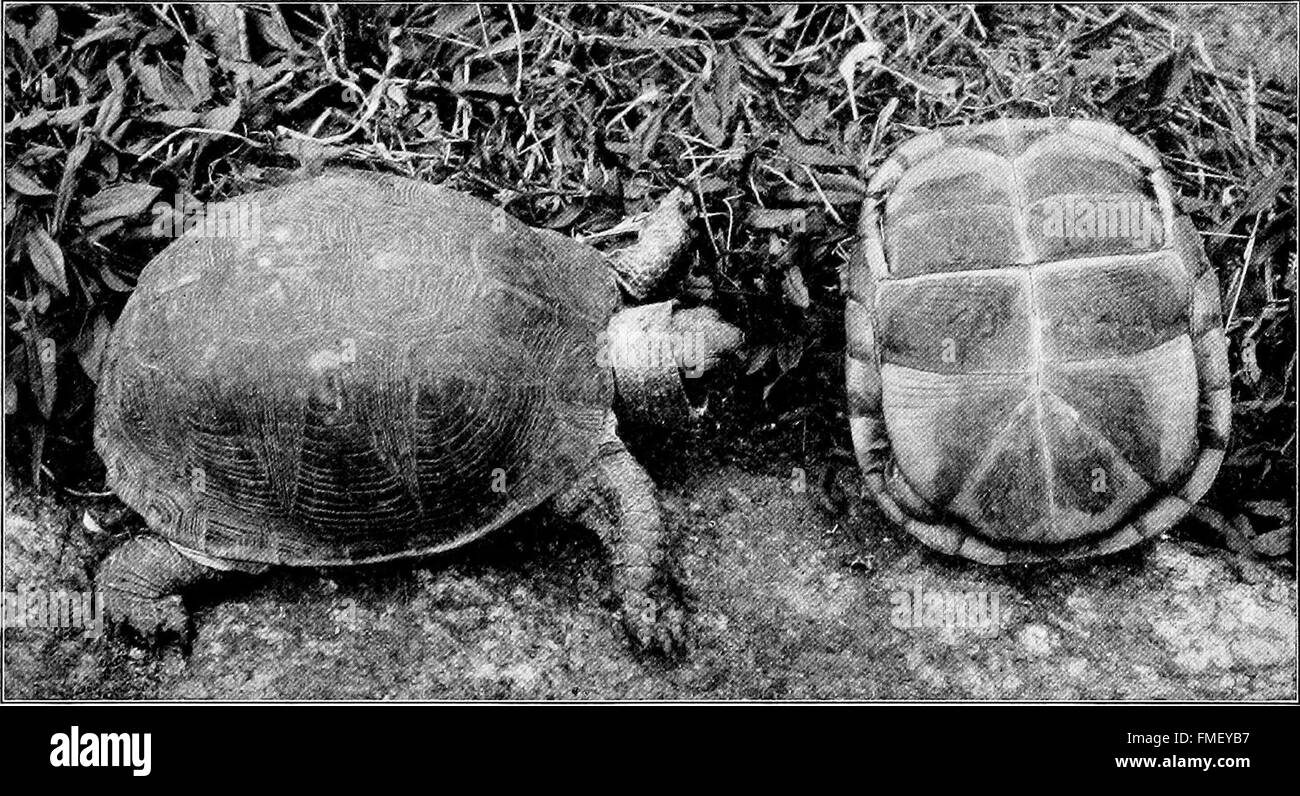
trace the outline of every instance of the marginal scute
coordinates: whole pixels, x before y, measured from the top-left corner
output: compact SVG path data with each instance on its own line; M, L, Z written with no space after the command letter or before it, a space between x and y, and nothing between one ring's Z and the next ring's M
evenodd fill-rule
M846 302L845 322L847 351L849 355L865 362L874 362L876 357L876 348L874 326L870 310L860 302L850 297Z
M1169 495L1155 502L1142 516L1141 521L1140 533L1145 539L1157 536L1168 531L1191 510L1191 505L1180 497L1173 495Z
M1227 452L1220 448L1204 448L1192 472L1178 495L1185 500L1193 504L1200 500L1209 490L1219 470Z
M910 534L919 539L931 548L950 554L956 554L962 545L962 536L952 528L947 526L922 522L906 517L905 521L901 523Z
M851 436L860 465L869 481L873 474L879 475L889 454L889 444L885 433L883 417L876 414L858 416L850 416L849 420Z
M1210 390L1203 395L1198 415L1198 426L1202 446L1213 448L1224 449L1228 447L1231 424L1232 410L1230 388L1226 386Z
M968 536L963 539L958 551L961 556L990 566L1000 566L1008 562L1008 556L1006 552L996 548L972 536Z
M898 503L910 516L915 517L925 522L935 522L938 518L933 506L924 500L912 487L896 466L886 467L886 488Z
M1191 328L1193 334L1198 337L1205 332L1211 332L1216 329L1223 330L1223 322L1220 291L1217 276L1213 271L1207 271L1196 279L1193 289Z
M861 359L850 353L846 359L846 391L848 399L848 412L850 417L857 417L880 412L881 390L880 373L874 361Z
M1231 373L1228 361L1226 335L1222 326L1214 326L1199 335L1194 342L1200 387L1204 393L1229 387L1231 380Z

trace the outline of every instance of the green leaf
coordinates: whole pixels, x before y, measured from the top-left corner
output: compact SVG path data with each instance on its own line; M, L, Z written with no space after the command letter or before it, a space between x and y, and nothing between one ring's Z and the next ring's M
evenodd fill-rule
M65 295L69 293L63 252L43 227L35 227L26 234L25 241L29 257L41 278Z

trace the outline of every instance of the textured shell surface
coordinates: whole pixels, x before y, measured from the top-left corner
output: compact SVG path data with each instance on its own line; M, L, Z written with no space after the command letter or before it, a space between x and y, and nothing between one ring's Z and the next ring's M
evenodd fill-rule
M216 208L249 223L224 238L193 231L175 241L146 267L111 336L96 411L96 440L112 488L174 544L218 561L324 565L378 560L451 548L498 526L571 484L590 466L613 388L596 346L617 300L616 286L600 254L559 234L531 229L488 204L451 190L403 178L357 173L329 173L303 182L238 197Z
M1005 120L929 134L905 144L872 180L875 213L864 213L863 248L851 266L848 318L850 399L861 404L856 414L882 417L895 470L923 502L997 544L1056 544L1103 535L1189 479L1205 441L1198 425L1207 349L1195 343L1194 298L1204 275L1218 291L1195 232L1173 210L1168 182L1154 153L1112 125L1053 120Z

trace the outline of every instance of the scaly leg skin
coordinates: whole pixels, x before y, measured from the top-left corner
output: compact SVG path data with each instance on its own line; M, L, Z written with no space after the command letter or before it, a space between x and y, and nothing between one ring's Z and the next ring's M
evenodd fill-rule
M684 648L683 613L672 593L671 584L662 569L666 533L653 483L646 472L627 450L615 432L612 412L606 425L594 474L557 501L557 510L597 532L610 553L613 572L613 586L620 603L622 623L637 648L669 656L679 653Z
M188 641L189 617L182 601L182 593L190 587L216 579L222 572L198 564L180 553L170 544L157 536L139 536L128 540L113 550L100 566L96 580L98 590L103 597L105 618L112 625L132 630L147 642L160 642L169 637L175 637L184 642Z
M665 195L654 210L640 223L636 243L611 255L610 262L622 285L637 300L643 300L659 286L667 273L689 247L691 240L691 222L697 215L693 197L683 189L677 188Z

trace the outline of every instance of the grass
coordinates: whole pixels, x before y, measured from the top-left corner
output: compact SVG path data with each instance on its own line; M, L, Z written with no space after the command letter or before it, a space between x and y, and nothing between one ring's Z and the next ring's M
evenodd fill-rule
M1286 553L1294 542L1296 81L1294 68L1264 55L1295 50L1295 9L1128 6L544 5L218 6L27 5L6 7L6 458L70 491L96 493L99 470L89 442L93 382L107 332L144 264L167 243L150 234L151 205L164 200L182 215L194 204L300 178L328 165L378 170L449 184L497 203L526 221L606 244L602 232L646 208L672 184L689 187L706 210L698 256L684 287L688 300L712 302L747 329L752 344L738 381L720 401L723 433L762 454L796 448L845 452L850 446L843 417L840 270L847 256L866 177L894 146L920 131L1009 115L1090 117L1114 120L1157 148L1218 269L1228 314L1236 414L1233 449L1201 519L1245 555Z

